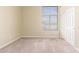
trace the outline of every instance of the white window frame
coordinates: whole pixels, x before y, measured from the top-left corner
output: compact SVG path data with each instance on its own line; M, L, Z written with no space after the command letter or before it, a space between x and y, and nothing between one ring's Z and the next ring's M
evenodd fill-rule
M58 31L58 6L44 6L41 8L46 7L57 7L57 15L43 15L43 18L45 16L49 16L49 24L48 27L49 25L48 30L44 30L44 27L43 29L44 31ZM51 29L50 25L51 27L50 21L51 23L50 18L52 16L56 16L57 18L57 29L55 30L54 29L52 30ZM44 23L43 25L45 26Z

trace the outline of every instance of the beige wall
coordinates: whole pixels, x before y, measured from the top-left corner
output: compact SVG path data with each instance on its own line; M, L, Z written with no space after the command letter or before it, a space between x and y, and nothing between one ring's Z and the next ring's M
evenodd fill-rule
M23 31L22 35L25 36L31 36L36 35L34 36L39 35L40 35L41 32L39 31L41 30L40 25L41 27L40 22L41 16L40 12L41 12L39 7L23 7Z
M48 32L43 31L42 20L42 13L41 15L42 11L40 10L42 10L40 6L29 6L31 7L27 6L29 7L23 7L22 12L23 10L23 24L22 29L23 27L22 34L24 36L47 36L45 37L50 36L52 37L55 36L57 37L58 35L58 31Z
M75 46L79 48L79 7L78 6L74 8L76 9L75 13L76 19L75 18L76 24L75 22L76 26L76 28L75 26L76 30L75 33L76 31L75 36L76 40L75 41Z
M20 37L21 33L20 35L21 27L21 19L22 21L21 16L21 8L19 7L7 7L9 6L5 7L1 7L0 5L0 47L5 44L12 40L16 39L16 38Z

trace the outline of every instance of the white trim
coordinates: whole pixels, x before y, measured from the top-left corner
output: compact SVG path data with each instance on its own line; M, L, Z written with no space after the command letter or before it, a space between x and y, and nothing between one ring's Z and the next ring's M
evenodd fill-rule
M21 37L18 36L18 37L9 41L5 43L0 45L0 49L3 48L8 45L21 38Z
M26 38L53 38L58 39L60 37L52 36L22 36L20 37L25 39Z

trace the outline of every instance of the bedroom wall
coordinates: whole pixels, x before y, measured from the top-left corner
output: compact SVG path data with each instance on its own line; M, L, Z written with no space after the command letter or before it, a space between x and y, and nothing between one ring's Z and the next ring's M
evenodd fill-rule
M22 35L25 36L36 36L40 35L41 31L40 33L41 27L40 29L41 24L40 26L41 13L40 14L41 10L40 12L40 7L33 7L29 6L31 7L28 6L27 7L23 7L23 11L22 9L23 13L23 26Z
M79 6L76 6L75 9L75 17L76 15L75 22L76 26L75 27L76 31L75 29L75 45L78 49L79 47Z
M21 32L21 21L22 23L21 14L22 16L21 11L21 7L15 7L11 6L13 7L9 6L0 6L0 47L2 47L11 42L18 39L20 37L21 33L20 30Z
M41 6L25 6L27 7L22 7L23 15L23 22L22 29L23 27L22 34L24 37L30 37L28 36L33 37L37 37L35 36L39 37L37 36L42 37L42 36L45 37L43 36L48 37L58 37L58 31L48 32L49 31L45 32L43 29L42 22L43 17L42 19L43 15L42 17L42 11Z

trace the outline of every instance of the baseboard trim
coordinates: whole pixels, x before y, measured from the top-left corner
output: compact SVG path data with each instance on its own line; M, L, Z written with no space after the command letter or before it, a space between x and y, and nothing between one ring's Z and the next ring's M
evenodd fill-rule
M0 45L0 49L1 49L12 43L21 38L22 37L18 37L5 43Z
M52 38L50 39L54 38L52 39L58 39L59 37L47 36L22 36L21 39L27 39L25 38L32 39L30 38L37 39L47 39Z

